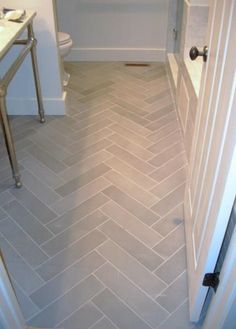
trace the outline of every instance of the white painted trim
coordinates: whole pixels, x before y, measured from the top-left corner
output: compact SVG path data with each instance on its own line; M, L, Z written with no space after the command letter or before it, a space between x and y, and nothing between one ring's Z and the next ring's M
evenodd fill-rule
M36 98L10 98L10 96L7 100L7 104L8 114L11 115L37 115L38 111L37 102ZM45 113L47 115L65 115L66 111L66 92L64 92L62 98L44 98L43 101Z
M159 61L164 62L166 57L166 49L152 48L73 48L70 55L65 59L68 61L140 61L155 62Z
M236 230L235 228L229 247L223 266L220 277L220 283L216 293L210 305L204 325L203 329L210 329L212 328L217 329L221 329L225 328L225 323L229 318L232 309L236 300L236 284L235 286L236 278ZM226 328L234 328L232 326Z
M1 254L0 256L0 306L1 304L0 311L0 325L5 329L24 329L25 327L25 322L13 290L1 257Z

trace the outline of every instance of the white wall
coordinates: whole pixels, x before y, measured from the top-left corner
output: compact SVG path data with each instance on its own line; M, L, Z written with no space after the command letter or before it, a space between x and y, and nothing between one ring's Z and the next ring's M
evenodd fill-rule
M57 41L57 37L54 10L54 0L0 0L0 6L22 9L32 9L38 12L34 22L34 29L38 43L37 50L41 84L42 88L44 106L46 114L56 114L60 115L65 113L65 95L62 89L60 66L60 58L58 54ZM9 114L37 114L37 106L34 83L31 64L30 55L27 58L24 62L11 83L8 90L8 96L7 101ZM0 73L7 69L20 48L19 45L12 50L0 64Z
M62 30L71 34L74 42L74 46L71 55L68 59L77 61L82 60L137 60L152 61L165 60L165 55L167 39L168 12L169 0L71 0L67 1L63 0L57 0L59 27Z

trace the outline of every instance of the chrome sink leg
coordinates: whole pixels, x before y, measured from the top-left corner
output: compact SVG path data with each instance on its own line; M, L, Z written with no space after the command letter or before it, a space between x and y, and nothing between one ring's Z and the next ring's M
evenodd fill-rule
M9 124L9 122L6 110L6 88L3 87L5 86L0 86L0 120L2 127L6 146L9 157L10 163L12 169L13 177L15 180L15 184L18 189L22 186L21 182L19 169L16 157L15 149Z
M32 24L29 24L28 29L28 37L32 42L31 55L33 71L34 78L36 91L38 107L39 116L40 118L40 122L43 123L45 122L44 110L43 106L42 97L41 87L40 83L38 66L37 62L37 58L36 49L37 41L34 35L33 27Z

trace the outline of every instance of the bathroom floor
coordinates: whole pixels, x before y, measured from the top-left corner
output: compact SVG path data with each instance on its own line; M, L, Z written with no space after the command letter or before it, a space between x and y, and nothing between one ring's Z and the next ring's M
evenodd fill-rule
M72 74L68 90L69 114L64 117L49 117L45 125L39 124L34 117L15 117L11 120L22 175L23 187L18 190L14 188L5 148L1 143L0 200L0 244L24 315L30 325L40 327L71 329L151 329L185 329L194 327L188 320L186 265L183 213L183 200L186 170L186 159L175 109L172 100L164 64L153 64L149 67L132 67L119 63L68 63L67 70Z

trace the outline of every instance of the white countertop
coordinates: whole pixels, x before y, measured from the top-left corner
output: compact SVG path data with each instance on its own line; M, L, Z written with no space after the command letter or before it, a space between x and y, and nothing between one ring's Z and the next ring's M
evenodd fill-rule
M36 12L31 10L27 10L26 15L22 23L18 23L12 22L2 19L0 21L0 59L5 55L14 42L21 34L25 28L33 19L36 15Z

